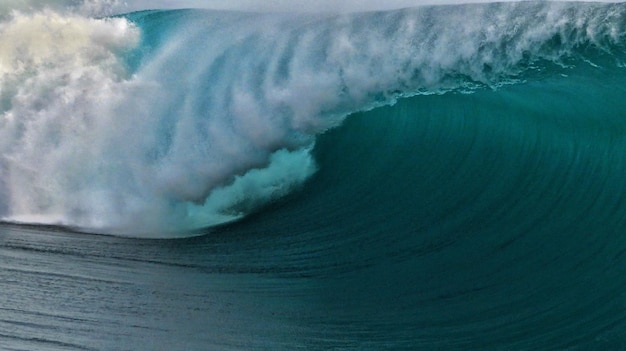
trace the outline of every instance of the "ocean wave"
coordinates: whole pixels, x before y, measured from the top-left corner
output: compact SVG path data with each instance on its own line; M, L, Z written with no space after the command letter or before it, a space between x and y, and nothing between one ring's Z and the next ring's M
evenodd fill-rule
M343 14L267 14L197 10L147 11L106 18L88 18L76 11L61 13L52 8L26 13L12 12L0 23L0 215L5 221L67 225L95 232L153 236L186 235L184 231L236 220L305 184L318 168L313 160L319 135L341 125L347 116L393 104L412 96L448 96L453 105L466 93L502 96L511 88L558 77L559 81L579 88L574 77L588 77L594 83L594 69L623 74L626 6L619 4L523 2L476 5L430 6L390 11ZM412 119L425 124L423 114L411 112ZM603 113L613 117L618 107ZM571 89L563 92L579 98ZM328 184L329 191L340 191Z

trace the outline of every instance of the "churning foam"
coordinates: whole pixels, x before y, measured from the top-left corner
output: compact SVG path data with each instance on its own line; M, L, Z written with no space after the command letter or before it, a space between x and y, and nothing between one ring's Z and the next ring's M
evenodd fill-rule
M62 221L67 217L67 211L94 211L87 204L93 201L89 188L93 178L98 178L99 167L105 167L101 146L104 141L101 131L112 127L114 122L106 117L115 101L125 98L129 77L118 55L136 46L140 39L138 29L124 19L93 19L72 15L63 15L46 10L32 14L14 13L9 20L0 25L0 141L0 160L3 183L1 200L9 210L6 214L12 216L25 216L40 215Z
M16 222L59 224L107 232L132 233L177 231L222 223L239 218L261 204L283 195L300 184L316 170L309 152L310 140L290 152L277 145L263 150L231 133L218 117L216 126L200 125L196 111L187 110L185 98L147 73L140 77L130 73L123 57L140 43L140 30L124 18L94 19L81 16L73 9L63 14L49 9L28 13L13 12L0 26L0 218ZM263 144L265 123L259 118L253 127L251 117L247 128L259 137L256 142ZM173 111L171 105L160 105L159 101L184 106L179 110ZM169 142L171 147L167 154L159 155L160 150ZM207 127L210 131L198 133L198 127Z

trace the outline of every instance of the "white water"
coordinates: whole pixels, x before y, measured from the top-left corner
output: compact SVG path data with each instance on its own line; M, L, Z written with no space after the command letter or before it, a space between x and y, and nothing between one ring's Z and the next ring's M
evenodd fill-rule
M204 123L198 113L179 106L184 98L176 90L186 90L181 87L165 86L157 80L166 66L154 62L141 76L131 74L123 61L124 55L138 45L141 31L125 19L92 19L78 14L89 7L76 7L64 14L48 9L28 13L14 12L0 25L0 190L0 212L5 221L68 225L100 232L154 236L235 220L260 204L287 193L313 173L316 168L308 152L311 140L303 142L292 152L273 146L258 148L230 133L223 118L207 119L209 135L197 131L198 123ZM150 155L161 143L161 131L174 133L172 151L165 161ZM261 144L265 141L263 120L256 120L260 124L248 131L257 135ZM171 130L163 130L161 117L176 119ZM162 110L181 108L163 116ZM245 122L248 129L253 119L249 118ZM238 108L245 109L247 104L243 101Z

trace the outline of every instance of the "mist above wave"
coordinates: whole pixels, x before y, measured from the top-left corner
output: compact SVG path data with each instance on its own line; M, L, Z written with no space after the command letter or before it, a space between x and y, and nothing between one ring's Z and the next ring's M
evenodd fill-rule
M345 1L323 0L314 1L300 0L277 0L271 1L249 0L127 0L5 0L0 3L0 17L7 15L12 11L32 12L46 9L66 13L70 12L90 16L103 16L126 13L136 11L158 9L186 9L190 8L203 9L266 12L298 12L321 13L345 13L371 11L383 11L421 6L436 5L467 4L505 2L517 2L521 0L390 0L383 2L376 0L349 0ZM620 0L570 0L570 1L614 3L621 2Z

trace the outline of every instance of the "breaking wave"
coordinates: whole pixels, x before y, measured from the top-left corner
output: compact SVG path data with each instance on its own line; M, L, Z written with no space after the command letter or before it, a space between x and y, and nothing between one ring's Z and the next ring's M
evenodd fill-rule
M536 141L520 111L536 123L559 126L539 135L554 142L568 132L588 134L599 123L611 124L613 133L622 128L620 97L607 98L624 90L616 77L625 77L626 5L610 4L529 2L473 5L425 6L399 10L343 14L299 13L255 13L195 10L143 11L109 17L117 3L87 2L69 6L31 2L29 6L1 8L0 37L0 217L7 222L62 225L92 232L142 236L192 235L188 231L235 221L300 188L298 201L306 205L318 193L328 194L323 202L331 206L349 206L345 199L332 197L359 183L360 194L371 189L386 189L394 174L410 171L428 179L436 165L458 173L454 160L425 160L418 169L401 167L414 156L409 148L393 154L367 146L378 135L385 135L385 143L410 145L433 136L417 132L423 123L444 123L452 108L471 124L501 119L515 128L519 152ZM559 161L574 167L589 147L606 155L613 146L589 139L587 146L576 146ZM497 135L481 135L476 128L463 137L507 147L506 131L496 130ZM355 164L341 156L352 140L368 152ZM483 101L488 110L472 116L468 96ZM567 107L585 99L593 109L584 115ZM415 127L396 130L392 127L398 120ZM351 124L363 124L354 131L342 124L349 115ZM319 179L338 178L318 189ZM375 170L386 170L374 179L367 175ZM530 148L537 153L555 150ZM392 159L398 167L386 168Z

